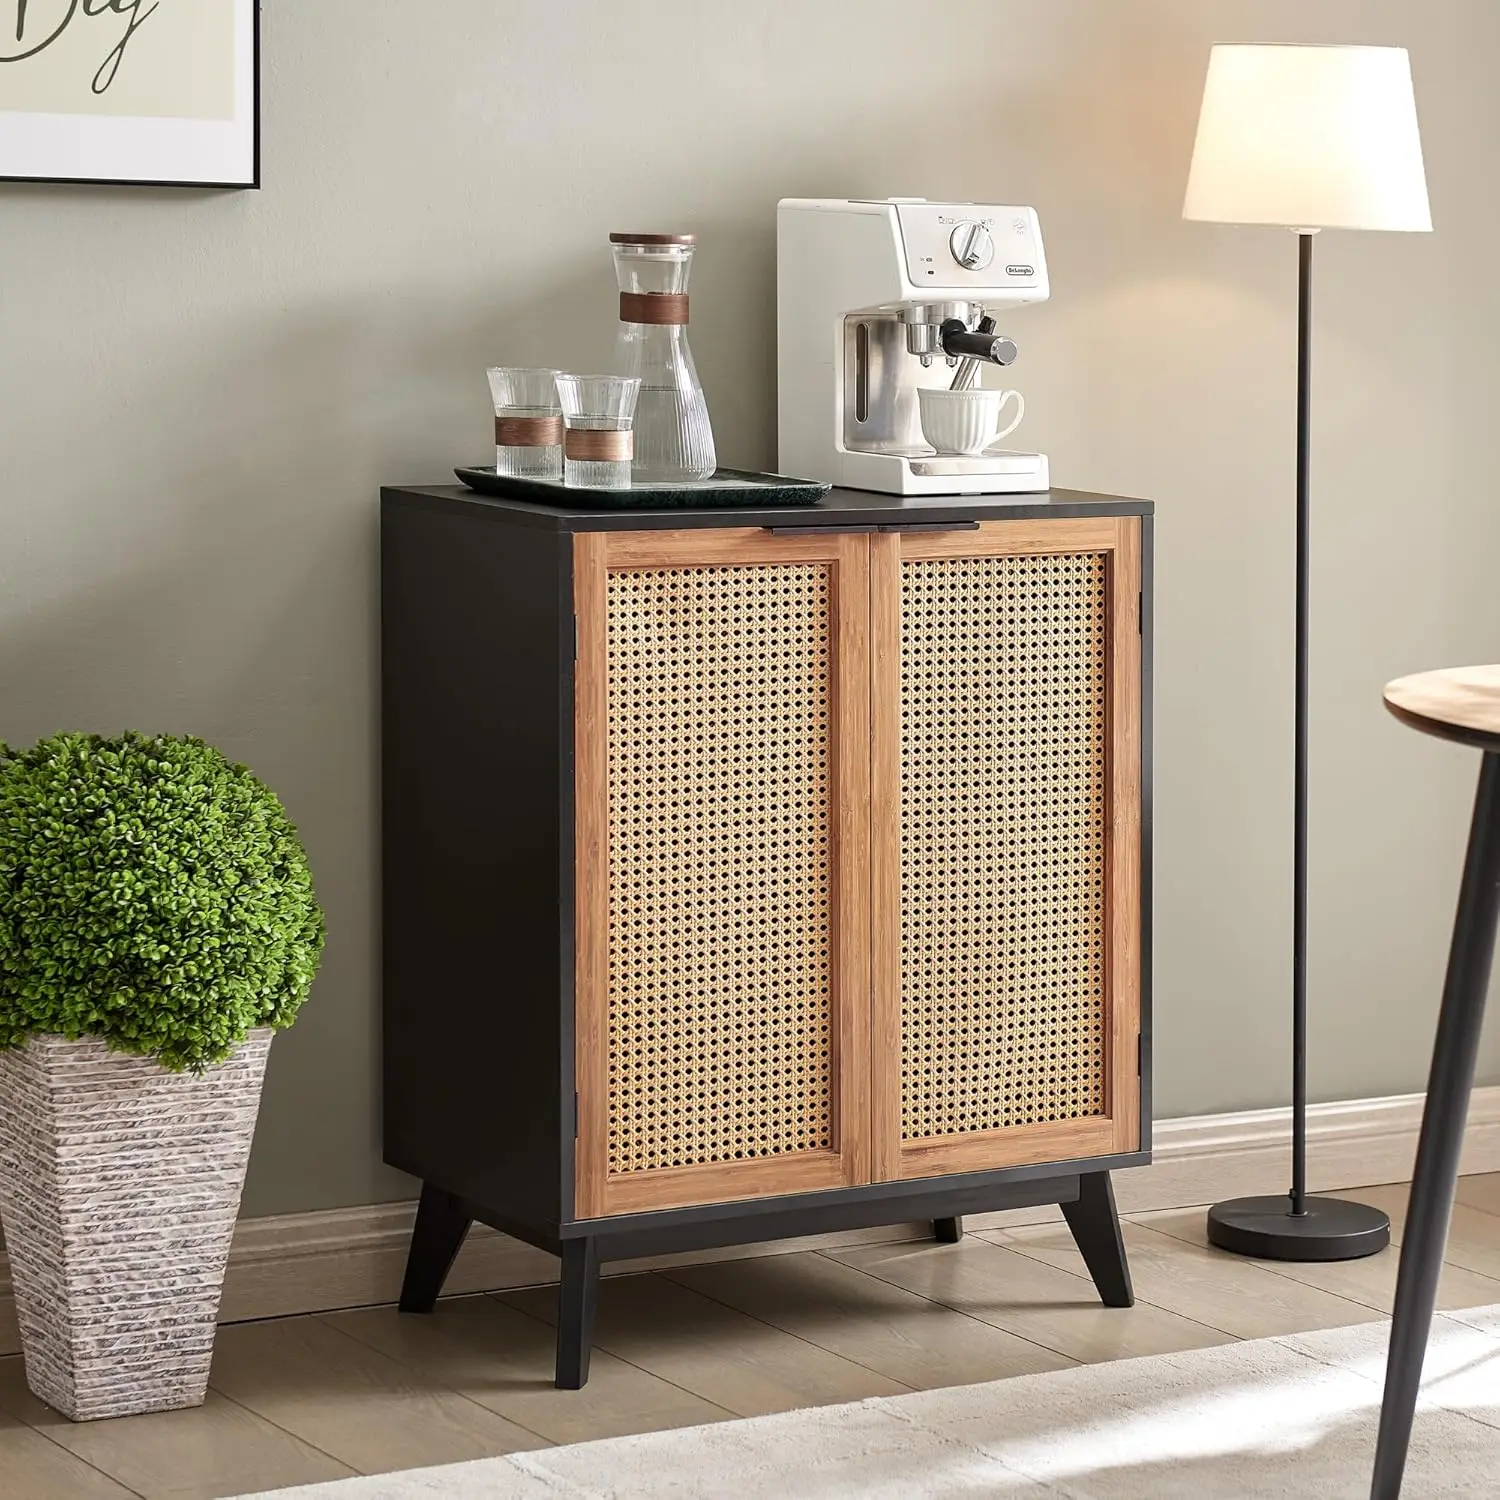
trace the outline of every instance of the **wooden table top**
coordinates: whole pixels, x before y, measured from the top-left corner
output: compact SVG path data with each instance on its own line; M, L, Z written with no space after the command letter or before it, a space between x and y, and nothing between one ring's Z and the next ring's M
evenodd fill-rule
M1439 669L1397 679L1386 686L1383 696L1389 711L1413 728L1489 750L1500 750L1500 664Z

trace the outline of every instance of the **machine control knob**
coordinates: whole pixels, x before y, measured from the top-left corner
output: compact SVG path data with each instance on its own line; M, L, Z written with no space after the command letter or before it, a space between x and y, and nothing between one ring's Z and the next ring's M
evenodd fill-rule
M970 221L957 224L950 236L950 249L953 257L959 266L967 270L983 270L989 266L994 256L993 237L984 225Z

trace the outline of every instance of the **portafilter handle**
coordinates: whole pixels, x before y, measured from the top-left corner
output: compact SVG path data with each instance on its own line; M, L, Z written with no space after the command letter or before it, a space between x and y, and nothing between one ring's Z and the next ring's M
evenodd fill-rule
M959 318L944 320L939 329L941 343L944 353L949 356L976 359L1007 367L1018 357L1018 347L1011 338L991 332L970 332Z

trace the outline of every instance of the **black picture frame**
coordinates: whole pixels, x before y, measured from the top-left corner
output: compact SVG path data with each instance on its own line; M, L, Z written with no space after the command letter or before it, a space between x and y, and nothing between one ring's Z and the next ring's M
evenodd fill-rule
M167 189L195 189L205 191L259 191L262 186L262 146L261 123L262 93L261 44L262 0L248 0L250 11L250 63L252 79L250 116L251 172L247 181L202 179L25 174L8 173L0 169L0 184L37 184L65 186L128 187Z

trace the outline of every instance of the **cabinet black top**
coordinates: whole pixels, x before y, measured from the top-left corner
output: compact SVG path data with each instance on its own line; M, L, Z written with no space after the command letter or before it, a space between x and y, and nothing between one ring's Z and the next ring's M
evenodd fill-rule
M384 505L488 517L503 523L567 532L745 527L872 526L936 522L1151 515L1155 510L1152 502L1125 497L1059 489L1034 494L906 497L836 487L815 506L604 511L482 496L458 485L389 487L381 490Z

